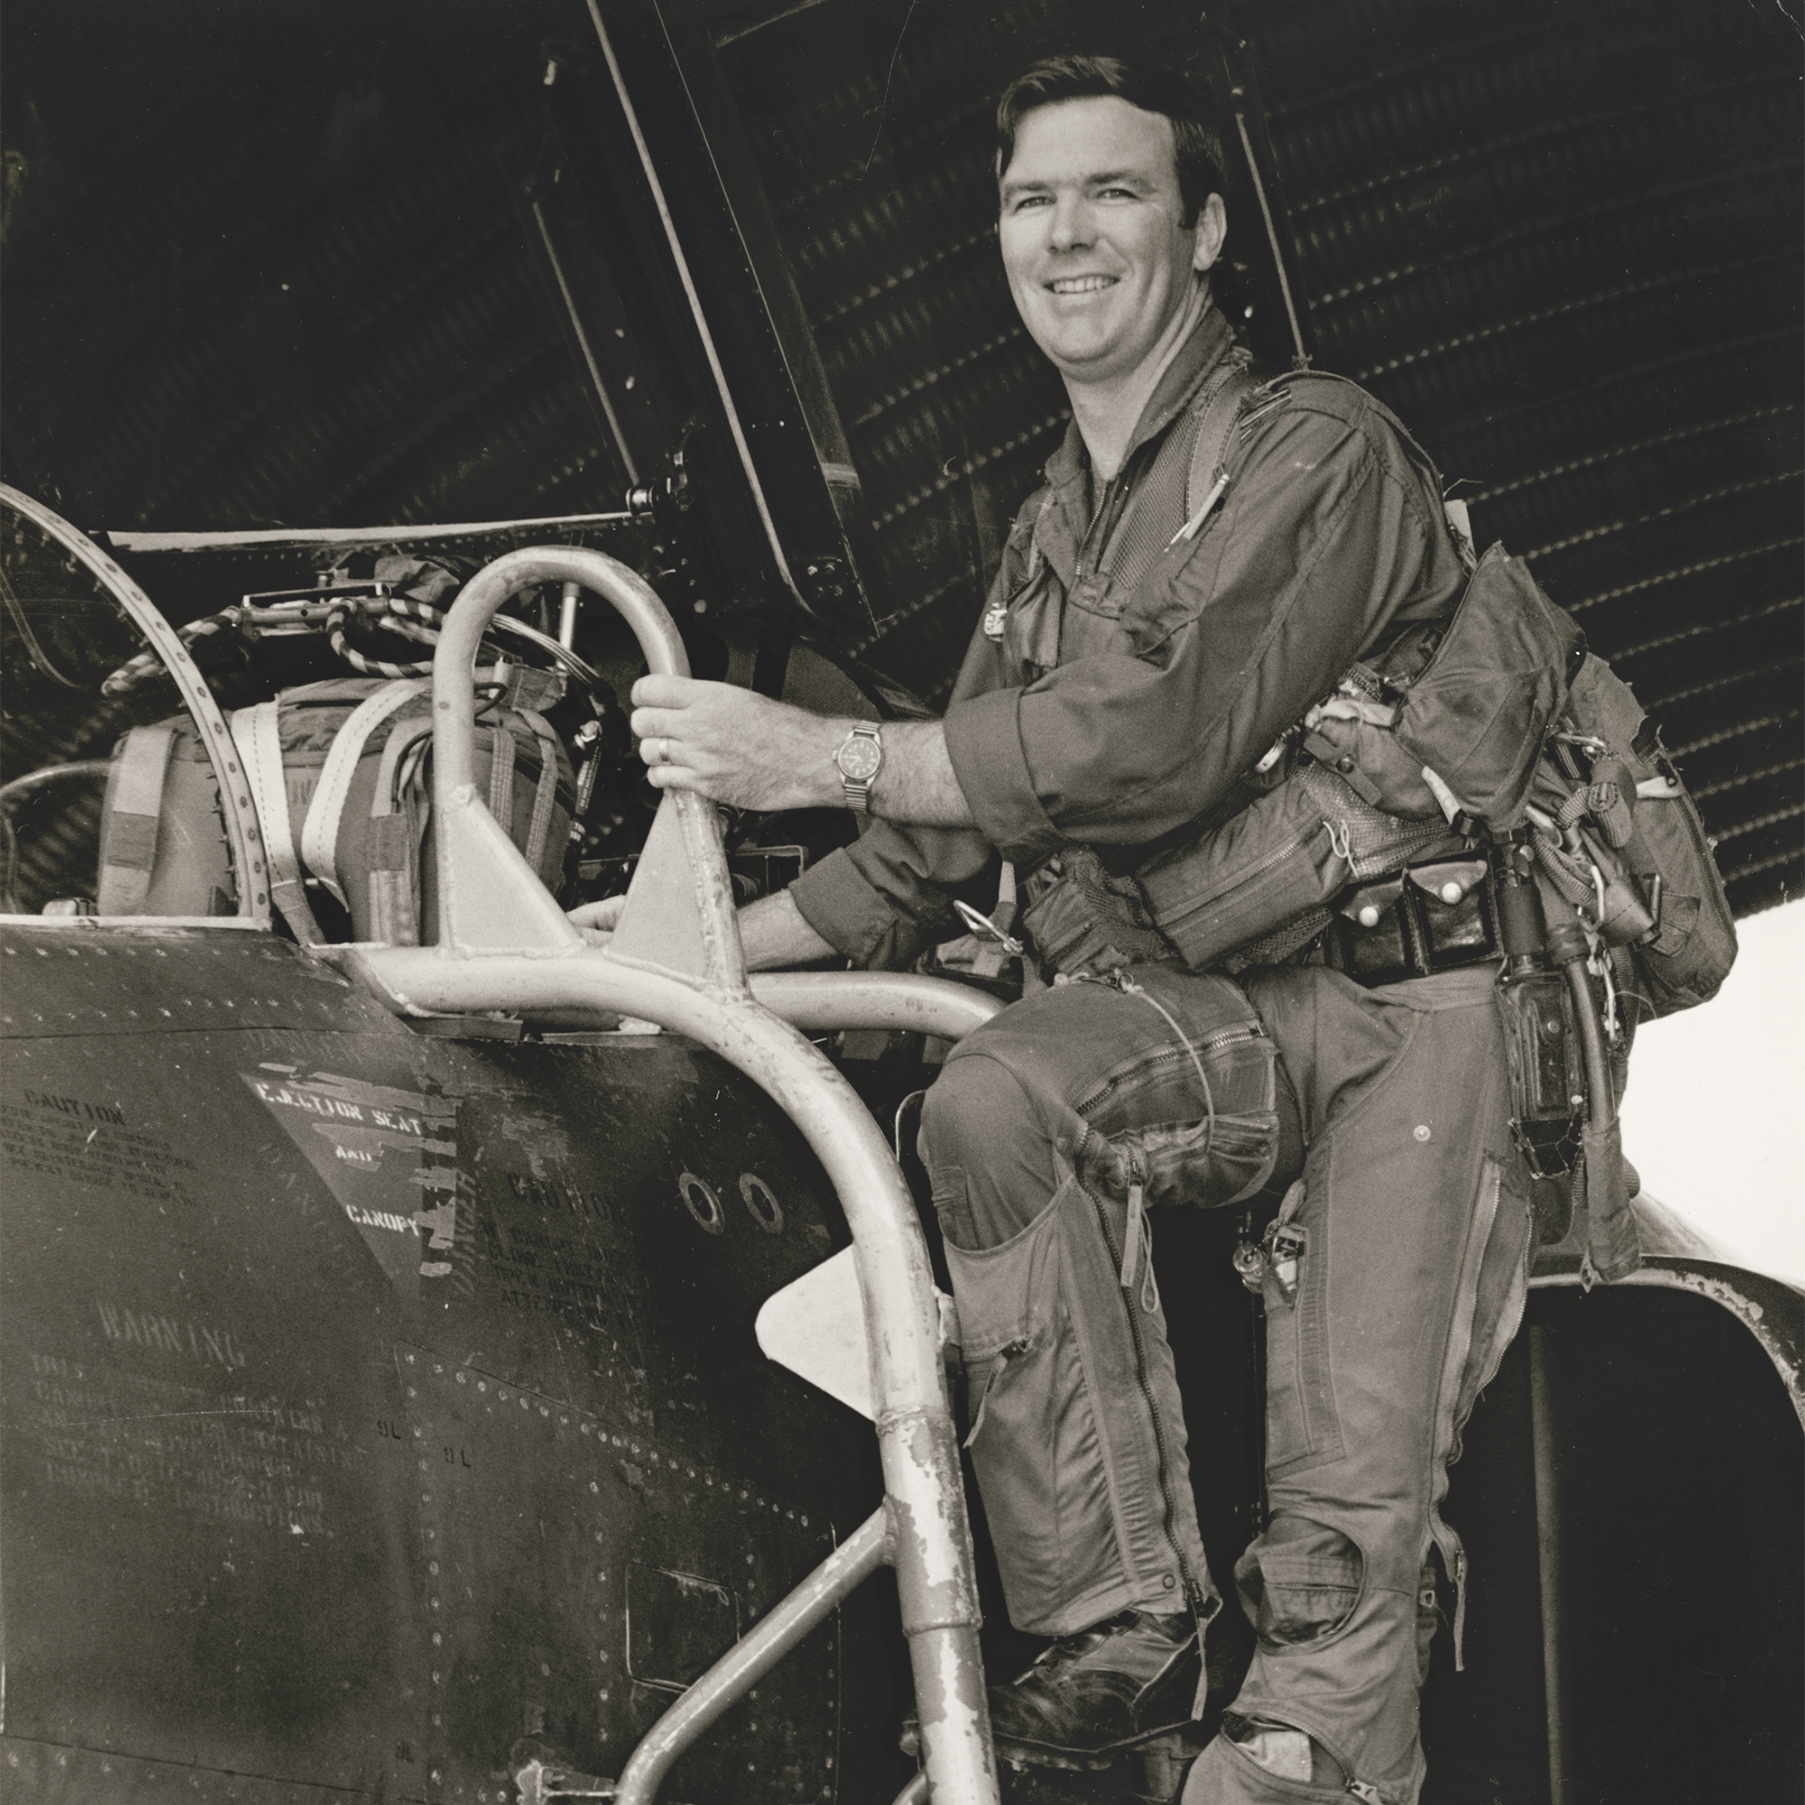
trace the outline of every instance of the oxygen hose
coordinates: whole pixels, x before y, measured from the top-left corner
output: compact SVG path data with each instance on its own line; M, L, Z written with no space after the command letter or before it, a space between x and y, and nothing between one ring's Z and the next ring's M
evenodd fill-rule
M1567 921L1551 923L1546 932L1547 957L1564 972L1574 1003L1586 1076L1588 1125L1591 1133L1603 1136L1615 1123L1616 1101L1605 1049L1603 1030L1587 973L1588 948L1584 928L1576 916Z

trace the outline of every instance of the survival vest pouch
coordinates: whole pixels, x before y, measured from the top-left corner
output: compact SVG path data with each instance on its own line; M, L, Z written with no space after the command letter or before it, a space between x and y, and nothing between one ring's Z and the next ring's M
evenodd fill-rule
M1546 735L1565 705L1569 684L1585 653L1584 635L1571 618L1547 598L1524 564L1495 543L1479 561L1452 616L1446 622L1410 627L1373 663L1353 666L1332 696L1305 716L1301 747L1338 772L1373 807L1406 818L1464 814L1469 822L1499 836L1521 826L1533 774Z
M1544 883L1565 899L1632 967L1631 996L1642 1005L1640 1016L1657 1018L1711 999L1729 972L1737 951L1734 920L1702 823L1658 736L1630 688L1597 656L1588 654L1572 684L1562 718L1535 770L1529 805L1535 853Z
M300 942L313 945L326 938L308 900L306 879L314 879L347 911L354 940L413 945L437 936L437 882L430 815L431 679L349 678L305 685L231 715L231 729L266 835L273 902ZM193 724L185 716L131 731L118 744L102 810L100 906L102 913L223 914L236 908L216 790ZM574 782L566 751L531 701L545 699L542 673L515 669L508 699L528 706L493 706L480 713L476 730L476 774L487 804L549 888L559 886L574 803Z
M1277 961L1315 937L1330 920L1330 904L1347 886L1395 871L1408 861L1461 850L1465 843L1440 819L1404 821L1365 801L1340 772L1305 761L1285 780L1219 828L1156 860L1136 874L1149 914L1174 951L1193 969Z

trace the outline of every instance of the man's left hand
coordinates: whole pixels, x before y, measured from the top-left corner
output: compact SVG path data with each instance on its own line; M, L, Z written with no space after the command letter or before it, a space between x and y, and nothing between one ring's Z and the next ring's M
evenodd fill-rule
M834 755L854 722L812 714L734 685L654 673L633 685L631 725L654 787L689 789L735 807L765 811L840 805L844 797Z

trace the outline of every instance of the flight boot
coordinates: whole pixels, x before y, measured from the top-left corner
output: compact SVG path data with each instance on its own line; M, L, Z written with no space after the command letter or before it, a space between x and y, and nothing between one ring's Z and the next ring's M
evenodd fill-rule
M1189 1612L1168 1615L1129 1609L1090 1628L1054 1641L1016 1681L989 1689L993 1734L999 1759L1078 1768L1104 1768L1127 1748L1189 1724L1198 1692L1202 1661L1197 1620Z

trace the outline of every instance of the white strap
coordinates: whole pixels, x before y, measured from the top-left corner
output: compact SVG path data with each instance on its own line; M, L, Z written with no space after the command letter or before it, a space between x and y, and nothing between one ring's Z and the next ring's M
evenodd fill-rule
M318 945L322 938L303 889L290 816L279 732L279 698L234 712L228 717L231 735L246 772L264 840L273 902L301 944Z
M1475 568L1478 560L1468 505L1464 500L1444 497L1443 502L1444 513L1468 572Z
M335 735L310 802L301 835L300 856L306 868L342 905L347 906L336 863L336 842L350 788L367 743L377 726L414 698L430 690L431 678L395 680L372 692L350 714Z

